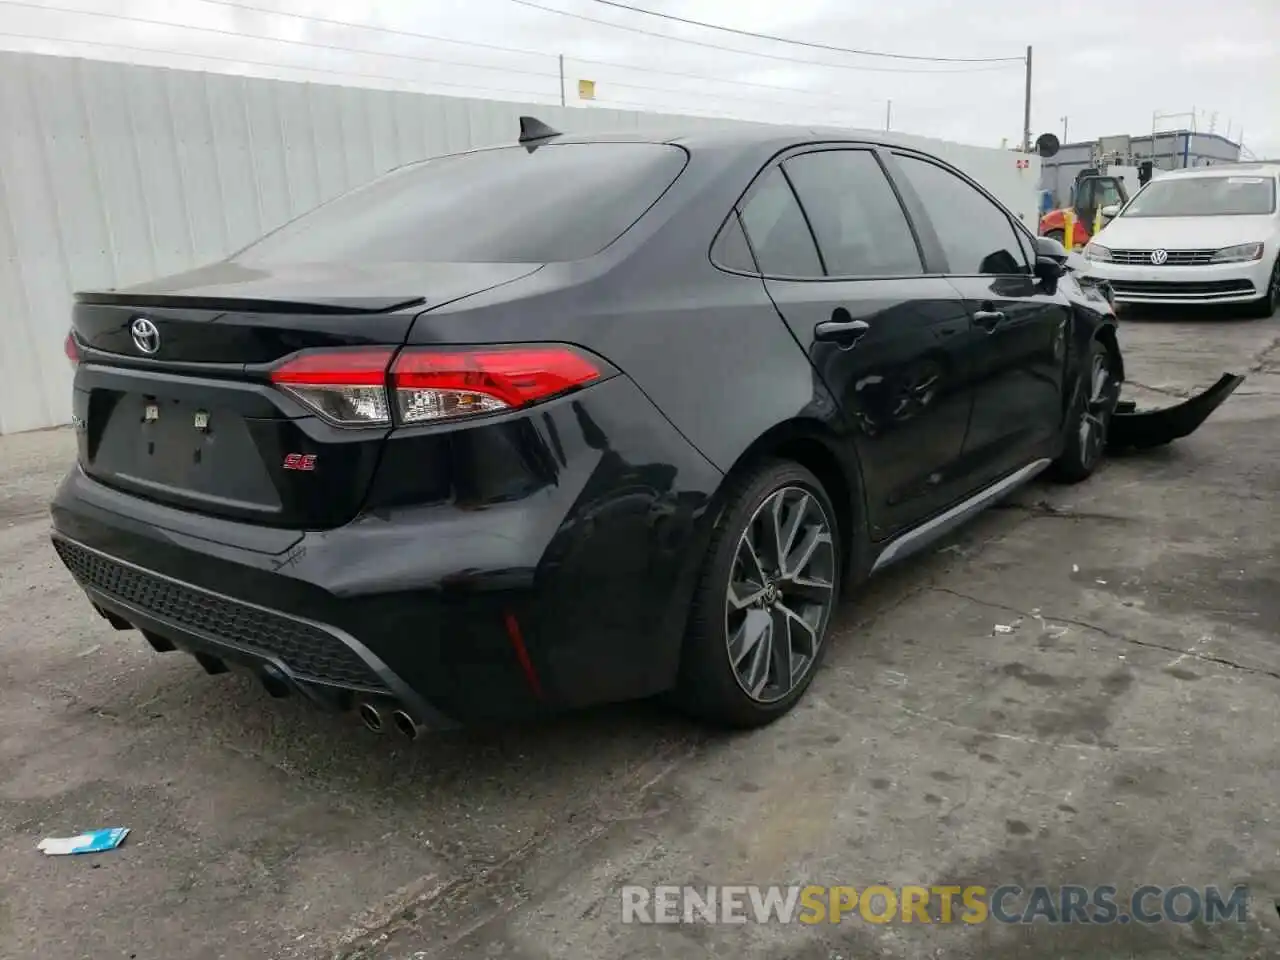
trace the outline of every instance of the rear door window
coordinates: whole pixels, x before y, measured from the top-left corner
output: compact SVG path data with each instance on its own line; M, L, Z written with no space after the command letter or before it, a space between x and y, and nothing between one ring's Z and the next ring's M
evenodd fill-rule
M923 271L920 254L903 209L875 155L870 150L828 150L791 157L783 165L813 229L829 277L883 277L920 275Z
M485 150L429 160L393 171L292 221L241 252L235 259L246 264L422 262L503 262L536 263L570 261L593 256L618 238L652 206L682 172L688 157L683 149L668 144L599 142L582 144L545 144L530 152L522 146Z
M722 229L712 249L712 261L725 269L748 273L758 272L739 217L735 211L728 219Z
M1011 222L1004 210L965 180L939 165L908 155L897 155L897 162L909 184L921 201L946 256L951 274L962 276L1023 274L1029 272Z
M741 213L741 220L762 273L769 276L800 278L821 278L824 273L813 237L796 197L780 168L775 166L764 175L750 195Z

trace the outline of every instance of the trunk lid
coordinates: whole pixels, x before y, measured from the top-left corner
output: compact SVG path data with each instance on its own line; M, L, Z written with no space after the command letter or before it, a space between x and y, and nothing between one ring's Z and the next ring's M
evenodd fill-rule
M93 478L115 488L198 513L282 527L322 529L344 524L359 512L390 426L335 426L270 381L270 371L283 357L320 348L399 347L419 312L529 275L539 264L440 263L351 266L329 264L269 271L226 262L127 290L76 294L72 326L80 351L73 397L81 469Z

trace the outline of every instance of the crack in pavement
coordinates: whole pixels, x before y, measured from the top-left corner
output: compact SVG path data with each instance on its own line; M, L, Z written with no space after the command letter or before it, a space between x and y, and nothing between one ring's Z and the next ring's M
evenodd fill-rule
M1174 397L1181 399L1186 399L1192 395L1192 391L1185 388L1165 387L1160 387L1144 384L1131 378L1124 381L1124 385L1134 387L1159 394Z
M1280 680L1280 672L1246 665L1222 657L1185 650L1172 646L1139 639L1118 633L1093 623L1076 619L1033 613L1008 605L986 600L947 587L931 586L933 590L951 595L985 607L1019 615L1025 619L1049 621L1073 625L1089 630L1116 641L1151 649L1156 649L1186 657L1223 666L1248 673Z
M1248 373L1256 373L1261 371L1266 367L1270 360L1270 354L1276 351L1280 346L1280 336L1274 338L1270 343L1254 355L1254 361L1247 370Z
M1025 511L1031 518L1042 519L1094 520L1131 524L1135 522L1134 517L1109 514L1101 512L1058 507L1047 500L1042 499L1030 504L1010 501L994 505L991 509L1010 511Z
M634 773L552 821L497 862L463 871L459 876L423 889L423 881L409 887L357 920L326 949L339 960L373 960L392 937L412 927L434 909L451 905L464 909L466 903L478 894L494 904L460 926L451 928L449 939L429 952L418 950L413 956L431 957L524 903L533 893L511 875L528 859L558 845L571 850L586 847L617 825L657 816L662 813L607 816L602 812L607 808L621 807L642 808L649 791L699 752L706 739L698 734L679 751L659 750L638 765ZM511 897L496 897L495 890L509 890ZM429 875L424 882L436 879Z

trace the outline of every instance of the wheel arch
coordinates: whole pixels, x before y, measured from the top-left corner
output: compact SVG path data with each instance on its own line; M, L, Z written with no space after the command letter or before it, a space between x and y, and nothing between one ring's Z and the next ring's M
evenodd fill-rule
M1104 323L1099 326L1093 335L1093 339L1102 342L1107 349L1113 372L1117 380L1121 382L1125 381L1125 371L1123 357L1118 342L1116 325L1109 323Z
M797 463L814 474L822 484L832 502L841 539L841 556L845 582L864 572L868 563L868 553L865 520L866 513L860 465L848 439L840 436L822 421L805 418L795 418L775 425L757 438L741 454L726 473L721 489L728 489L749 471L770 460L787 460ZM724 507L722 502L717 509L716 524Z

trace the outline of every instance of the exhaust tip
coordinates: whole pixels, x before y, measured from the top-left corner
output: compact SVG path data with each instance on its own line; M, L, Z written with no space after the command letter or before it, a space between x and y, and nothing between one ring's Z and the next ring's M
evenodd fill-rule
M379 734L384 731L384 725L382 717L379 711L372 705L366 702L362 702L358 708L358 714L361 720L368 729Z
M392 715L392 720L398 731L411 741L416 740L421 732L421 727L412 717L402 710L395 710Z
M284 698L290 695L290 685L283 673L273 665L265 664L259 674L260 681L270 696L274 698Z

